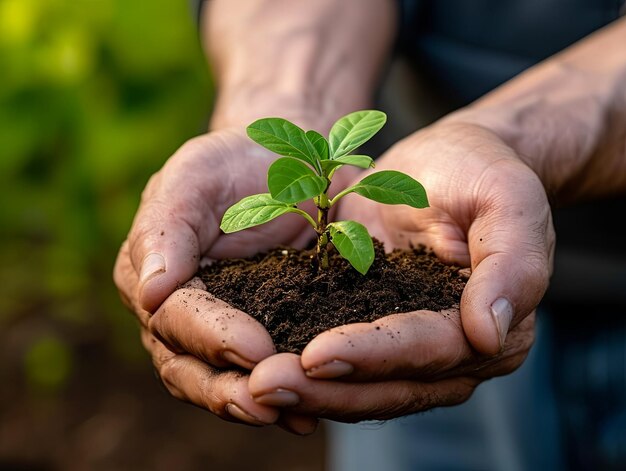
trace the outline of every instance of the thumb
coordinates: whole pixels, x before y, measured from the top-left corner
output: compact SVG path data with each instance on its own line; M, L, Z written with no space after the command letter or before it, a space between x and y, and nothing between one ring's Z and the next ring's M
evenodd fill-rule
M193 277L199 266L200 254L199 236L197 230L175 209L177 205L173 203L165 203L158 200L150 200L143 203L136 216L128 238L131 260L139 279L137 292L139 304L145 311L154 312L165 299L181 285ZM213 220L206 221L207 227L216 227ZM210 213L203 216L210 219Z
M188 225L171 214L161 216L153 210L147 209L138 213L136 226L129 236L132 263L139 275L138 298L141 308L153 313L163 301L182 284L191 278L197 270L200 255L197 235Z
M526 181L521 185L510 184L506 190L506 196L498 198L497 205L492 202L484 207L489 209L475 219L468 234L469 248L472 260L472 273L464 290L461 302L461 320L464 331L469 341L475 349L484 354L494 355L502 351L509 329L521 321L537 307L547 288L552 268L552 259L555 239L550 208L541 184Z

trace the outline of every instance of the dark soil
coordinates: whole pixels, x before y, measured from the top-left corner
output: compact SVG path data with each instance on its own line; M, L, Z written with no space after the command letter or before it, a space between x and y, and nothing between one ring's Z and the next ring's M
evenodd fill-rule
M202 269L199 274L211 293L252 316L267 328L279 352L301 353L306 344L319 333L336 326L359 322L369 322L391 314L424 309L435 311L458 307L465 280L459 273L459 267L445 265L431 252L422 247L405 250L398 249L386 254L381 243L375 240L376 259L365 277L357 272L335 250L330 257L330 269L318 272L313 265L313 251L280 248L246 259L233 259L218 261Z

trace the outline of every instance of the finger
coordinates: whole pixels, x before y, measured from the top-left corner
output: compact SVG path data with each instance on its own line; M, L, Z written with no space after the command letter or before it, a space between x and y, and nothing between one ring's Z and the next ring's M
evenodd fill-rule
M384 420L426 410L434 407L458 404L468 399L479 381L471 378L462 378L448 379L432 383L403 380L379 382L351 383L314 379L307 377L300 365L300 358L296 355L284 353L267 358L254 368L249 381L249 390L256 402L261 404L281 406L275 395L276 391L289 391L299 398L298 404L291 406L291 410L297 413L346 422L354 422L362 420Z
M159 304L181 284L190 279L197 270L200 256L199 240L196 232L179 209L163 195L145 190L151 196L145 196L141 207L138 212L128 237L131 259L138 276L138 291L139 303L143 309L153 312ZM215 223L208 219L207 224Z
M242 373L234 370L222 371L212 368L191 355L183 355L175 354L167 349L162 343L145 331L142 338L147 349L151 352L154 364L164 385L174 397L208 410L223 419L257 426L273 424L278 419L279 411L272 407L259 404L252 400L248 387L248 377Z
M178 290L168 298L150 319L149 326L151 332L178 352L187 352L216 367L226 367L234 364L247 369L252 369L255 364L276 352L270 336L261 324L243 312L216 298L203 290L195 288L187 288Z
M287 411L282 411L280 417L276 423L276 424L289 432L298 435L310 435L316 431L319 421L317 418Z
M501 351L510 327L517 324L537 306L546 290L551 272L554 237L550 208L543 188L537 177L520 163L500 160L501 165L493 164L487 172L482 184L499 189L493 192L480 187L477 191L492 195L482 205L469 231L469 244L472 257L472 274L463 292L461 303L461 312L463 329L473 347L480 352L493 355Z
M302 367L310 378L328 379L341 377L344 381L361 381L407 379L432 380L462 376L471 376L484 379L512 372L523 362L534 340L534 312L511 330L502 352L494 356L481 355L474 351L468 343L461 326L458 309L443 312L421 311L388 316L371 323L352 324L335 328L320 334L305 347L301 359Z
M432 379L437 380L447 378L453 378L459 376L470 376L479 379L484 380L499 376L510 374L522 365L526 358L534 342L535 336L535 323L536 313L535 310L517 325L510 330L508 335L502 352L497 355L476 355L475 360L471 361L462 361L457 367L442 371L434 375Z
M116 285L121 298L128 309L134 312L143 327L147 327L150 316L150 313L142 308L139 304L137 291L138 287L138 276L131 262L128 241L124 241L117 257L115 264L113 276Z
M477 358L467 341L460 324L459 311L455 310L446 312L418 311L387 316L371 323L357 323L338 327L325 332L314 338L305 348L302 354L302 367L309 377L327 379L341 377L353 381L429 377L443 370L448 370L464 362Z
M219 234L219 223L217 213L221 214L224 195L222 188L228 187L224 175L217 175L214 170L216 163L228 149L220 144L223 140L213 135L213 139L198 138L188 141L170 158L161 171L152 177L142 195L142 202L135 218L128 237L132 263L139 275L139 294L141 307L151 312L181 284L190 279L197 270L200 257L215 241Z

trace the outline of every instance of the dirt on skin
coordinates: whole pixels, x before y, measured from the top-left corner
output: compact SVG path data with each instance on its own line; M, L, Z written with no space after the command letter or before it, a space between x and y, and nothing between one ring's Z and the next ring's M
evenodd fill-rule
M363 276L354 269L334 250L330 255L330 266L328 270L315 270L314 251L282 247L245 259L221 260L201 269L198 275L206 285L209 292L255 318L268 330L279 352L301 353L306 344L321 332L336 326L359 322L370 322L387 315L423 309L437 311L458 307L466 279L459 272L460 267L445 265L431 252L422 247L385 253L383 245L375 240L376 258L367 275Z

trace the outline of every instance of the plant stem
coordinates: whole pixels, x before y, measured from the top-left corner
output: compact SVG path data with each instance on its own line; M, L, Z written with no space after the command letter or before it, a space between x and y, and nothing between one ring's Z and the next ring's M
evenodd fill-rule
M328 213L330 206L327 195L324 191L316 200L316 204L318 209L318 218L316 231L318 235L317 252L316 250L318 267L323 270L328 268L329 264L328 255L328 243L329 241L327 229L328 219Z
M307 213L304 211L297 208L293 208L289 210L291 212L299 214L305 218L317 232L317 224L315 220Z
M336 196L329 201L329 206L333 205L340 199L344 196L354 191L354 186L350 186L337 194Z

